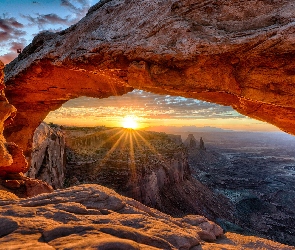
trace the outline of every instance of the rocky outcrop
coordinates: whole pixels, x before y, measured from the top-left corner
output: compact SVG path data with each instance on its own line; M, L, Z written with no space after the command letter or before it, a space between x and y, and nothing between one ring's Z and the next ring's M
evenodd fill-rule
M214 193L191 176L190 167L187 161L187 151L185 147L179 143L179 136L173 136L162 133L143 131L136 131L125 129L108 129L104 127L97 127L92 129L92 134L90 128L70 128L64 127L64 132L66 139L67 164L66 185L76 185L80 183L95 183L103 185L113 189L122 194L137 200L150 207L156 208L163 212L167 213L174 216L182 216L189 213L205 215L208 219L224 218L231 221L232 217L231 215L232 208L230 202L223 196ZM221 202L223 204L222 208L216 204Z
M11 173L26 172L28 168L28 164L23 154L23 151L15 143L11 143L7 142L3 135L4 126L10 125L14 118L16 113L16 109L13 105L9 104L5 96L4 91L5 86L3 81L4 77L3 71L4 65L0 60L0 177L5 177Z
M14 174L10 174L5 176L5 178L0 178L0 190L4 190L6 192L13 194L17 197L22 198L32 197L43 193L51 193L54 189L44 181L31 178L25 176L21 173L17 174L16 173ZM1 193L0 191L0 198L1 200L3 197Z
M204 138L200 137L199 149L202 150L206 150L205 144L203 139Z
M111 190L99 185L82 185L62 190L58 190L53 193L40 195L29 199L13 200L0 200L0 249L31 249L35 248L46 249L118 249L122 250L149 249L180 249L184 250L213 249L258 249L273 249L290 250L294 248L256 237L248 237L232 234L223 235L223 231L219 226L203 217L192 215L181 218L173 218L154 209L149 208L134 200L119 195Z
M185 141L183 142L185 146L189 149L193 149L192 150L197 148L197 141L193 134L189 134Z
M3 128L12 122L16 112L16 108L10 104L8 102L4 94L4 90L3 77L4 79L3 70L4 65L0 60L0 198L6 197L10 198L15 197L28 197L36 195L42 193L47 192L51 192L54 190L48 184L42 181L35 180L24 176L22 173L27 172L28 168L28 164L23 154L23 151L14 143L6 141L3 135Z
M169 94L195 98L231 106L242 114L271 123L290 133L295 133L294 119L295 107L294 97L295 65L294 27L295 7L292 1L232 0L228 1L170 0L111 0L100 2L91 8L87 15L81 21L67 29L58 33L44 32L36 36L30 45L12 62L5 69L6 73L7 95L10 101L19 111L14 124L7 132L7 136L12 139L26 151L26 155L30 156L31 140L35 129L51 110L55 109L68 100L82 95L101 98L125 93L135 88L162 94Z
M33 148L31 160L31 166L26 176L33 178L42 180L46 182L54 188L54 189L63 187L65 178L65 141L64 136L62 132L59 127L51 127L45 123L41 123L36 130L34 134L33 141Z

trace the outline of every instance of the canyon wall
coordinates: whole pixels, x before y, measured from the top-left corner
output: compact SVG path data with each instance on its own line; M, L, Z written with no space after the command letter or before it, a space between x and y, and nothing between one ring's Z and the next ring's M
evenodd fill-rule
M64 131L66 139L67 149L67 164L66 185L76 185L82 183L95 183L103 185L113 189L122 194L135 199L150 207L156 208L163 212L176 216L182 216L190 213L203 215L210 219L222 218L230 220L232 219L231 213L232 209L230 202L224 197L214 193L191 176L190 169L188 162L186 149L181 143L180 136L174 136L163 133L140 131L136 131L125 129L108 129L104 127L88 128L66 128L65 126ZM222 207L215 205L222 202Z
M25 150L26 156L30 156L33 132L50 111L55 109L68 100L82 95L101 98L125 93L135 88L162 94L168 94L194 98L231 106L239 112L250 117L271 123L290 133L295 133L295 103L294 99L295 89L295 45L294 30L295 4L290 0L274 1L213 0L209 1L191 0L178 1L174 0L106 0L95 4L80 22L61 32L43 32L35 37L19 56L5 68L8 100L19 110L14 124L5 131L8 139L14 141Z
M26 176L33 178L42 180L48 183L55 189L59 188L63 188L65 176L65 140L62 131L57 127L51 127L45 123L41 123L35 131L33 139L33 148L31 160L31 166Z

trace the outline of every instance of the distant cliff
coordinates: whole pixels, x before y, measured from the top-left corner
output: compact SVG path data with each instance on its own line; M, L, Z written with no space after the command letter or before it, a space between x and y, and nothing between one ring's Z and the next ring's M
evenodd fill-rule
M28 172L28 177L44 180L54 188L62 188L64 183L65 173L65 139L62 132L60 128L56 127L51 127L45 123L41 123L34 133L33 144L32 158L31 163L31 167Z

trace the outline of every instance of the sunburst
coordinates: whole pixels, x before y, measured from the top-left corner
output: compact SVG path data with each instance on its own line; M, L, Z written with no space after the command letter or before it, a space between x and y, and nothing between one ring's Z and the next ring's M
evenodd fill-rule
M137 129L139 126L137 121L137 117L133 116L125 116L122 121L122 124L123 128L133 129Z

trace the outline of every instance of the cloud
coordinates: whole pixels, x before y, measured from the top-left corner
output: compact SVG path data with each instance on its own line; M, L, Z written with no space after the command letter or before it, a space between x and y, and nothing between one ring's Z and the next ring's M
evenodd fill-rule
M27 19L30 23L30 25L37 25L40 30L43 29L44 29L45 25L59 24L68 26L69 25L72 23L69 20L69 16L68 16L64 18L61 17L56 14L53 13L49 14L42 14L36 13L35 16L29 15L20 15L24 18Z
M0 56L0 60L5 64L7 64L17 57L18 56L17 49L22 49L26 46L25 45L26 40L21 38L18 42L13 41L13 42L8 43L7 46L10 46L9 51L11 51L5 54Z
M237 118L244 117L230 107L217 105L217 104L175 96L163 95L159 95L138 90L135 91L119 97L111 97L104 99L99 99L84 97L71 100L63 105L62 109L56 112L62 113L66 116L78 116L84 114L100 117L104 117L112 115L123 116L129 113L143 118L156 119L193 119L216 118L226 119L231 118Z
M72 12L74 14L72 17L71 24L73 24L77 22L86 15L86 14L91 6L90 2L92 2L89 0L61 0L61 6L62 6L68 9L68 11Z
M7 64L17 57L18 54L15 52L11 52L0 56L0 60L5 64Z
M11 17L9 18L0 18L0 42L2 42L6 41L10 39L15 39L19 37L19 36L23 36L27 33L19 29L25 28L24 27L24 25L16 20L15 18Z
M29 15L20 15L24 18L29 21L29 25L32 26L38 25L39 30L43 30L49 26L54 25L58 25L66 26L66 27L76 23L77 22L83 17L84 17L90 7L90 0L61 0L60 3L61 6L67 9L67 10L70 14L66 16L62 16L58 15L55 13L43 14L37 13ZM54 29L51 26L50 29Z
M44 30L50 30L54 32L60 31L74 24L84 17L91 5L91 0L59 0L60 9L57 5L55 11L51 9L50 13L25 13L12 17L7 17L8 14L2 14L2 18L0 18L0 51L1 59L4 63L8 63L17 56L16 49L18 47L23 49L27 45L27 41L23 39L31 40L29 36L33 36L33 32L38 33ZM33 5L43 5L38 1L33 1ZM19 17L24 23L24 24L19 21ZM16 44L12 44L13 41ZM28 34L25 30L29 32Z

